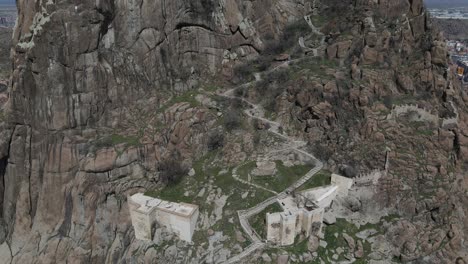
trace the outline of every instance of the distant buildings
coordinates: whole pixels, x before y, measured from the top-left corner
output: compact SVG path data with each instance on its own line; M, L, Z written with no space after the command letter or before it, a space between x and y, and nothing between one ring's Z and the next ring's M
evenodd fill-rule
M466 58L460 59L457 62L457 74L458 78L464 82L464 83L468 83L468 57L464 57Z
M429 11L430 13L433 18L446 19L468 19L468 10L465 8L430 8Z
M16 6L2 5L0 5L0 27L2 27L13 28L15 25L17 17L17 11Z
M447 41L447 46L448 50L451 55L451 59L455 66L456 71L455 73L458 77L460 81L461 79L464 83L468 83L468 46L466 43L459 41L454 40L451 40Z

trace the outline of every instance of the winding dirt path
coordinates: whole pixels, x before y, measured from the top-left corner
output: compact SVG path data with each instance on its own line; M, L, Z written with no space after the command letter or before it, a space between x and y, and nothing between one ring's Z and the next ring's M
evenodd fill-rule
M259 249L266 247L266 244L251 226L248 220L251 216L258 214L270 205L275 203L279 199L285 198L288 194L301 186L309 180L323 168L323 163L310 153L300 149L307 144L307 142L294 139L283 132L281 124L275 121L267 119L264 116L265 111L261 106L253 103L241 97L235 96L235 90L246 87L261 80L258 76L255 81L241 85L218 95L229 99L240 100L249 106L249 109L244 110L244 112L249 118L261 121L270 125L269 132L283 139L289 143L291 147L283 150L293 150L312 159L315 165L313 169L312 169L300 179L282 192L278 193L274 192L256 184L240 179L237 173L238 166L233 171L233 175L234 179L242 183L264 190L274 193L275 195L249 209L238 211L239 220L244 231L248 236L252 243L239 254L230 259L225 263L237 263ZM276 67L269 71L270 72L274 71L282 67L289 66L289 61Z
M313 160L315 167L293 184L282 192L278 193L252 183L243 180L238 177L237 172L238 166L233 171L233 176L235 180L248 185L274 193L275 195L249 209L238 211L239 220L244 231L248 236L252 243L239 254L229 259L226 263L237 263L259 249L266 247L266 244L251 226L248 220L250 217L259 213L279 199L286 197L289 193L297 189L309 180L323 168L323 163L312 154L300 149L305 146L307 142L295 139L284 133L281 124L275 121L265 118L265 111L261 106L253 103L241 97L235 95L235 90L242 88L246 88L253 84L260 82L263 76L276 71L282 68L288 68L293 63L306 59L310 59L310 56L287 61L271 69L261 73L254 73L255 80L241 85L218 95L233 100L240 100L249 106L244 112L249 118L259 120L270 125L268 131L289 143L290 147L279 151L289 150L293 150L308 157ZM321 45L324 45L325 37L313 24L309 17L304 17L311 28L313 33L321 36ZM317 49L313 49L313 58L318 56ZM266 154L270 154L278 150Z

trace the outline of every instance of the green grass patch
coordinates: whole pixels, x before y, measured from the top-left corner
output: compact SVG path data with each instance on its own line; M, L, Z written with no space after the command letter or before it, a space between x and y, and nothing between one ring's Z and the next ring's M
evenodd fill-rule
M146 191L145 195L169 201L178 202L184 202L188 203L193 201L192 197L186 197L184 196L185 190L185 185L182 181L180 183L173 185L168 186L160 190Z
M249 222L252 227L258 234L261 238L266 239L266 214L268 213L272 213L281 212L283 211L280 205L276 202L271 205L267 207L258 214L253 216L249 219Z
M124 144L131 146L136 146L140 144L139 139L138 137L132 136L124 136L116 134L112 135L111 135L110 139L112 144L115 146L115 145Z
M249 161L238 168L237 172L240 178L246 180L248 179L248 175L256 166L256 162L254 161Z
M298 191L308 190L309 189L318 187L330 185L331 181L331 172L326 170L321 170L308 181L297 190Z
M363 246L364 252L363 258L356 261L355 263L368 263L368 256L371 252L371 247L370 243L364 240L357 238L356 233L366 230L370 229L374 229L378 232L374 235L382 234L381 223L375 224L369 224L363 225L358 228L356 225L341 218L338 218L335 224L324 227L324 239L328 244L327 248L319 247L318 254L321 259L327 263L337 261L332 259L332 255L336 253L336 249L340 247L344 249L344 253L339 255L338 261L347 259L343 256L348 253L352 254L355 252L348 252L349 248L346 241L343 236L344 232L345 233L352 237L357 245L357 240L360 240ZM330 250L333 249L333 252Z
M212 215L214 208L214 202L207 202L210 192L208 186L212 186L211 192L217 192L218 188L222 189L222 193L229 196L223 209L223 217L210 228L215 231L220 231L229 238L223 242L224 247L232 247L237 244L243 247L249 246L249 240L241 243L236 240L235 230L242 231L237 214L237 210L247 209L271 197L273 194L252 187L238 182L232 177L232 168L224 168L218 165L222 162L219 159L221 152L217 150L208 153L192 164L195 171L195 176L186 176L177 184L165 187L160 189L147 191L146 195L170 201L191 203L199 205L200 214ZM193 241L198 245L208 246L207 230L197 230L194 234ZM248 191L250 195L242 200L242 194ZM206 191L202 192L203 188Z
M286 189L298 180L307 174L314 166L309 164L299 165L288 167L284 165L282 161L276 161L277 168L277 172L275 176L274 182L270 183L272 189L275 191L280 192Z
M186 102L190 104L193 108L200 105L198 101L194 98L199 94L199 90L190 90L179 94L173 95L172 98L167 101L159 110L159 112L164 112L170 107L178 103Z
M218 153L217 151L213 151L208 153L198 160L194 162L193 167L195 171L195 176L191 177L187 176L182 179L178 184L167 186L164 188L157 190L152 190L145 193L148 196L160 198L166 200L178 202L193 202L194 197L192 197L198 193L193 193L193 195L185 197L184 194L187 190L191 190L194 192L199 190L203 187L205 182L208 180L208 176L215 171L219 172L219 168L210 167L209 169L205 166L208 164L215 158Z
M434 130L427 122L419 121L413 121L409 123L410 127L411 127L415 130L416 134L424 136L429 136L429 137L434 135Z
M203 90L210 92L214 92L220 89L220 86L215 84L207 84L203 86Z
M281 192L290 186L305 175L309 171L314 167L310 164L298 165L288 167L284 165L282 161L275 161L277 170L276 174L271 176L257 176L251 175L251 182L259 185L266 188L277 192ZM241 179L247 180L249 175L256 166L256 161L251 161L241 166L238 170L238 174Z
M313 58L308 60L303 60L295 64L291 65L288 70L291 77L291 79L296 79L301 78L305 74L309 73L315 76L319 77L323 79L329 79L331 80L333 76L327 73L327 69L334 69L338 68L338 63L334 60Z
M303 254L304 253L309 252L308 249L308 239L304 239L300 240L298 235L297 236L293 245L277 248L270 248L263 251L271 256L272 253L278 254L282 254L286 253L289 255L294 255L298 256ZM308 263L318 263L320 262L316 262L312 261Z
M383 217L382 220L388 222L395 222L397 220L401 218L401 216L397 214L390 214L388 215Z
M132 147L137 147L141 145L140 142L140 136L126 136L117 134L113 134L111 135L105 136L101 138L100 138L94 142L94 145L96 149L108 148L115 147L115 146L123 144L125 148Z
M314 15L310 17L312 18L311 19L312 23L316 28L320 28L324 26L327 21L327 18L323 16L319 15Z
M418 103L413 95L402 95L394 98L392 100L393 105L400 105L413 104Z
M434 134L434 132L432 130L428 129L418 129L417 132L417 134L424 136L433 136Z

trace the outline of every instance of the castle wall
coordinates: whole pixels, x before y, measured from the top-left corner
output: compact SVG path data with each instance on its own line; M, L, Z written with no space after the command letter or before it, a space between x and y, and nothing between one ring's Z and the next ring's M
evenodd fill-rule
M335 189L330 190L330 192L323 196L318 198L317 201L318 206L321 208L328 208L335 199L336 199L337 193L338 188L333 188Z
M152 226L156 223L177 235L182 240L191 242L199 214L198 206L184 203L175 203L164 201L139 194L129 197L129 208L136 238L142 240L152 240Z
M387 119L394 119L398 117L403 114L414 112L418 115L411 117L412 121L432 122L434 124L443 128L453 127L454 126L458 126L458 121L459 117L458 112L452 101L451 103L454 110L455 117L447 118L440 118L436 115L432 114L431 112L424 108L420 108L419 106L410 104L406 105L402 105L394 106L391 112L387 117Z
M302 234L307 237L311 235L319 235L321 232L325 208L328 208L338 195L343 197L348 195L348 192L354 183L353 179L348 178L335 174L332 175L331 185L318 187L303 191L295 194L295 196L287 196L277 200L284 212L271 214L267 213L266 217L267 227L267 240L273 243L283 246L294 244L296 235Z
M291 245L294 243L296 235L296 224L297 216L296 214L292 214L286 213L282 212L284 213L281 213L281 238L280 245L286 246L287 245Z
M348 194L350 188L352 187L354 180L349 178L344 177L336 174L332 174L331 179L331 184L337 186L338 188L337 193L338 191L338 195L342 197L346 197Z
M193 214L191 218L189 223L190 225L190 233L189 231L190 238L190 242L192 238L197 225L197 221L199 216L199 209L197 208L195 212Z
M321 231L323 222L324 209L323 208L319 208L311 211L303 210L303 216L302 233L303 231L306 237L307 237L314 234L314 235L318 235Z
M307 197L307 199L314 201L317 206L321 208L326 208L330 206L332 202L336 197L338 189L338 187L334 185L328 185L330 186L319 187L307 190L303 192L302 193L303 196Z
M301 232L303 228L304 215L302 210L298 210L294 212L296 215L295 233L297 234L301 233Z
M152 226L153 220L150 214L144 213L137 210L130 210L130 212L133 228L134 226L135 237L140 240L144 240L148 241L152 239Z
M280 244L281 238L281 213L267 213L266 217L267 231L267 240L276 244Z
M354 184L357 185L362 186L366 186L377 185L377 184L379 180L382 176L382 172L379 170L374 170L368 173L359 175L358 177L354 178Z

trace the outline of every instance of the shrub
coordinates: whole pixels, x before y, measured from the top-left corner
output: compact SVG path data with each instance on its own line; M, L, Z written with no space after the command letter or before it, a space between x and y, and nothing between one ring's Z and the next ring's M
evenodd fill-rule
M211 19L212 15L215 10L215 3L211 0L203 0L199 1L189 1L185 2L188 3L188 9L192 12L188 12L190 17L194 18L198 18L201 17L202 19L209 20Z
M391 95L387 95L383 97L383 103L388 109L392 109L393 103L393 97Z
M254 145L258 145L261 141L263 135L264 137L263 133L257 132L255 133L254 134L253 141Z
M281 84L285 83L290 80L290 75L288 71L286 70L277 70L279 71L272 72L268 74L268 78L270 82L276 82L277 84Z
M240 88L239 88L235 90L234 91L235 96L238 97L244 97L246 93L246 89L242 87Z
M264 109L269 113L274 113L276 110L276 99L274 98L267 98L269 99L265 101L264 105Z
M265 46L263 53L267 55L275 55L286 52L289 49L295 45L300 35L306 33L310 32L310 28L307 23L304 19L300 19L286 26L283 31L283 35L277 40L271 39L267 40Z
M231 99L229 110L230 108L229 112L230 111L233 109L240 109L244 106L245 102L242 99L236 98L232 100ZM238 111L240 110L236 110L234 111Z
M183 166L181 162L177 159L171 158L167 158L169 159L164 160L159 163L158 170L160 173L160 178L162 182L168 185L175 185L180 182L183 178L188 173L188 169Z
M231 108L227 110L229 111L225 114L224 120L224 124L225 128L229 131L231 131L240 127L241 125L241 115L240 111L236 109Z
M276 55L286 52L295 46L300 36L310 32L310 28L304 19L299 19L299 20L286 26L283 31L283 34L275 40L273 36L267 36L264 40L265 44L260 56L258 58L239 65L234 68L234 72L235 76L244 81L253 80L253 73L266 71L271 65Z
M325 161L328 161L332 155L332 151L330 149L325 146L321 145L320 142L316 141L312 146L313 152L316 156L318 158Z
M340 173L346 177L351 178L353 178L357 176L357 171L353 166L345 165L340 168Z
M222 132L218 131L213 131L215 132L211 132L208 137L208 141L207 146L208 144L208 150L211 151L216 150L223 147L224 145L224 135Z
M234 75L238 77L239 79L244 80L248 79L249 76L250 78L251 73L251 69L248 64L240 64L234 68Z
M258 130L267 130L271 128L271 127L270 123L264 122L257 119L254 119L252 124L255 129Z

